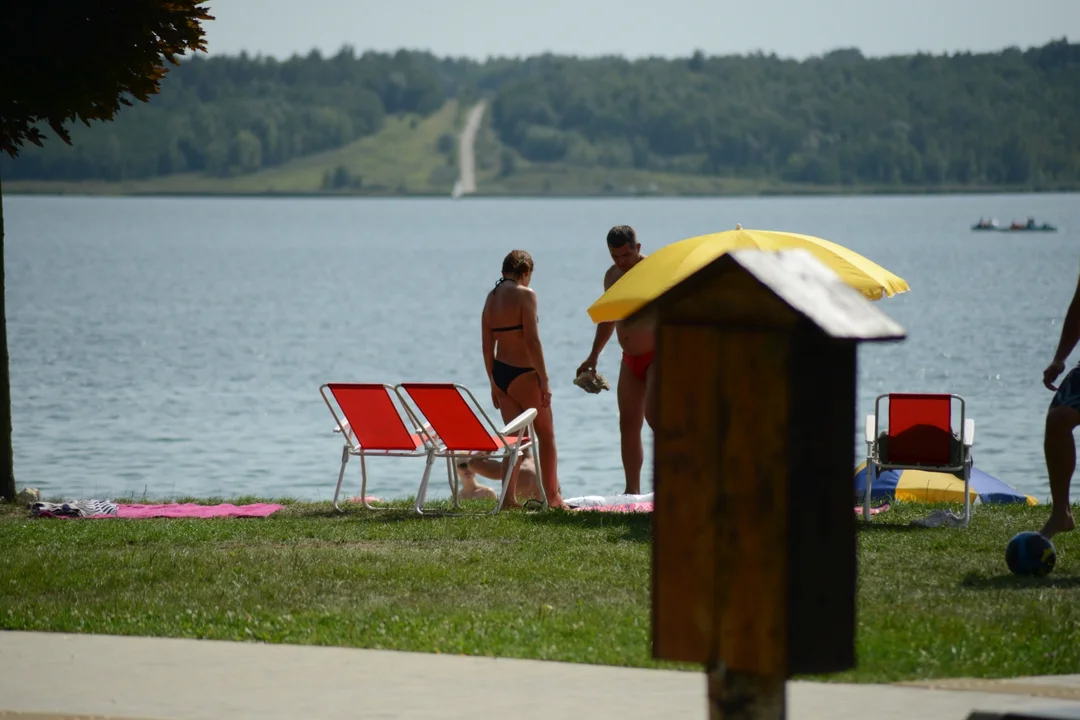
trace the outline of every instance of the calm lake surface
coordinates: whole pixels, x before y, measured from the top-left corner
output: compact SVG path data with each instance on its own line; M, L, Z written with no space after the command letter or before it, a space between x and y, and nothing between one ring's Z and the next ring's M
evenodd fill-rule
M975 465L1043 501L1048 495L1041 446L1042 423L1050 393L1041 386L1080 267L1080 197L1072 194L913 197L553 200L105 198L5 196L7 301L17 481L53 499L255 495L326 499L333 495L342 444L317 388L325 381L455 381L471 387L493 417L480 350L479 313L505 253L520 246L533 254L545 353L552 380L561 477L565 495L618 493L623 488L615 392L587 395L572 384L574 370L588 353L595 329L585 310L600 294L608 259L603 238L611 224L635 225L646 252L685 237L742 226L804 232L848 245L908 280L913 292L881 301L879 307L905 326L907 341L860 348L858 419L872 410L875 395L890 391L948 391L963 395L976 422ZM390 498L415 492L423 460L370 460L371 493ZM976 233L968 229L980 217L1051 222L1058 233ZM599 367L614 383L620 362L617 341L611 340ZM651 436L647 430L643 491L651 490ZM359 463L350 462L345 491L359 492ZM447 496L446 482L439 482L432 497Z

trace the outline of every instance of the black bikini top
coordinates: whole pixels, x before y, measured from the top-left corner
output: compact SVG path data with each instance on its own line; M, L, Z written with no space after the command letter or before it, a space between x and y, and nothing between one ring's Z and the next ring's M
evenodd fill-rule
M524 329L521 323L516 325L496 328L492 328L492 332L504 332ZM517 283L517 281L510 277L501 277L496 283L492 291L494 294L494 289L504 282L508 281Z

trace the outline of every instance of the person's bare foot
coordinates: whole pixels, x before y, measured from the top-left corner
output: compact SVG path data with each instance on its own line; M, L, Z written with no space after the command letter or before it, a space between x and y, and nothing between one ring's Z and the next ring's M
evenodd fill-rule
M1055 535L1059 533L1073 531L1075 528L1075 521L1070 511L1066 510L1060 514L1053 512L1040 532L1045 538L1050 539Z
M565 502L560 494L553 500L548 502L548 509L556 509L569 510L570 508Z

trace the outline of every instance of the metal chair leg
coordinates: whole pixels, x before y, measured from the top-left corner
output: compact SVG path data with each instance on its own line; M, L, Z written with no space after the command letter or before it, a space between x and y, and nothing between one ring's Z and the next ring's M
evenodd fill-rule
M963 527L967 527L970 522L971 514L970 473L971 463L969 459L964 466L964 514Z
M346 466L349 458L349 453L348 444L343 447L342 459L333 500L333 507L340 512L344 512L344 510L338 506L338 500Z
M542 497L542 510L547 510L549 506L545 487L543 481L543 470L540 455L540 445L533 425L531 422L528 427L529 438L531 445L531 450L535 459L536 475L540 493Z
M508 461L507 470L502 479L500 493L495 507L490 514L496 514L500 512L506 500L509 481L514 471L521 453L516 445L514 451Z
M867 463L866 484L863 507L864 521L871 522L871 493L874 476L876 475L876 466L868 459Z
M431 471L435 460L434 451L427 453L426 463L424 472L414 505L414 510L417 515L423 515L423 506L428 484L430 479Z
M452 507L455 511L460 509L459 497L460 495L460 479L456 471L456 455L450 454L447 458L448 478L452 499Z
M373 507L368 500L366 488L367 483L366 464L365 455L360 455L361 472L362 476L361 499L362 505L365 509L373 511L380 511L388 509L384 507Z

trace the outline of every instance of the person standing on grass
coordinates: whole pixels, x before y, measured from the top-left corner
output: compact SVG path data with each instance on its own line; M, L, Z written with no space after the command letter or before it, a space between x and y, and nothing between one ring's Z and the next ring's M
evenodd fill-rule
M539 462L548 506L557 509L566 507L560 492L557 473L557 459L551 403L552 395L538 328L537 294L529 285L533 275L534 263L529 253L523 250L513 250L503 259L501 276L487 295L481 315L483 357L491 388L492 402L507 423L529 408L538 410L533 426L539 443ZM512 477L507 489L508 496L504 508L520 507L516 500L516 477Z
M641 474L644 458L642 435L643 422L647 422L651 429L655 428L655 399L654 378L655 332L652 327L630 327L624 321L598 323L592 347L587 359L577 368L577 376L596 371L600 353L616 331L622 352L617 389L622 462L624 469L626 494L639 494L641 490ZM613 264L605 272L603 286L605 292L618 280L645 258L635 230L629 225L616 225L609 230L605 241Z
M1065 369L1065 362L1080 338L1080 277L1063 322L1056 354L1050 365L1043 372L1044 387L1055 392L1047 413L1044 435L1044 451L1051 493L1051 513L1040 533L1048 539L1059 533L1075 530L1075 521L1070 508L1070 486L1076 463L1076 450L1073 432L1080 423L1080 365L1072 369L1057 387L1053 384Z

